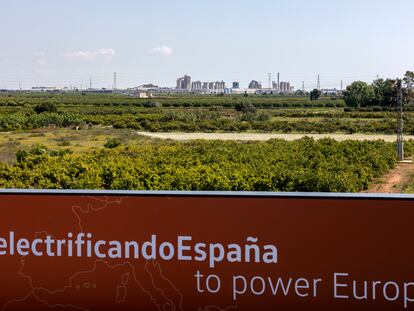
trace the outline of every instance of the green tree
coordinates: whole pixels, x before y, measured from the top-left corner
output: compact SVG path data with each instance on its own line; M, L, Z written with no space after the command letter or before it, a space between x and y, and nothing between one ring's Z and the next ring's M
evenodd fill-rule
M407 93L408 101L414 101L414 72L412 71L407 71L405 75L403 80L405 84L407 89Z
M372 86L374 90L375 96L375 104L381 106L391 106L395 105L396 98L397 96L397 92L395 86L395 82L394 80L386 79L387 80L382 79L378 79L373 82Z
M58 112L57 106L53 103L45 102L46 103L42 103L35 106L34 111L39 114L45 112Z
M414 88L414 72L412 71L407 71L404 77L404 82L406 83L409 88Z
M321 95L321 91L317 89L315 89L311 91L310 94L310 100L313 101L314 101L319 99Z
M240 112L247 113L255 113L256 111L256 109L254 105L250 103L244 102L240 102L235 105L235 109Z
M347 106L357 108L369 106L375 101L375 92L373 87L365 82L359 81L357 81L348 86L344 92L344 99L347 105Z

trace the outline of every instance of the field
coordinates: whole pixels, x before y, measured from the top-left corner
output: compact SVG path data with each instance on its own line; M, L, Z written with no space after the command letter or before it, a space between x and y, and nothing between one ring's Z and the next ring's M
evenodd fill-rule
M108 139L114 139L125 145L150 140L144 136L137 135L136 131L125 129L114 129L110 127L96 127L88 129L82 129L76 130L68 128L58 128L54 129L50 128L27 131L4 132L0 132L0 161L11 164L16 162L16 152L20 150L30 150L37 145L45 146L49 149L58 150L64 150L69 149L75 153L84 153L98 150L103 148Z
M336 191L353 192L366 189L373 179L386 172L395 165L395 153L393 145L385 142L362 142L352 141L338 142L328 139L318 141L308 138L292 142L273 140L268 142L240 143L236 142L200 141L184 143L165 142L160 144L151 142L103 149L81 154L74 154L68 150L54 151L42 146L36 146L29 151L21 151L16 154L17 163L13 165L0 165L0 187L19 188L98 189L202 190L289 191Z
M259 96L197 96L163 97L151 99L139 99L124 95L79 95L23 94L7 94L0 95L0 131L28 130L36 128L42 128L52 125L61 127L98 125L155 132L255 132L288 133L372 133L393 134L396 130L395 113L384 107L373 107L355 110L346 107L342 99L326 97L315 102L303 97ZM407 134L414 134L414 127L412 107L407 107L405 127ZM35 111L36 106L41 104L50 105L55 108L40 114Z
M395 113L387 108L349 109L340 98L324 98L312 102L304 97L259 96L167 96L150 99L138 99L123 95L49 94L0 93L0 188L106 189L195 190L294 191L358 192L367 190L372 183L392 170L396 163L395 143L379 139L390 139L395 132ZM266 141L188 141L178 142L156 139L152 135L162 138L174 138L178 131L197 139L197 131L217 138L221 135L270 135L266 138L285 138L288 133L296 140L273 139ZM405 126L407 134L414 134L411 107L407 108ZM307 137L298 139L307 134L329 134L341 141L315 136L318 140ZM405 154L411 158L414 148L414 143L408 141ZM412 191L412 175L402 191ZM362 141L367 133L376 141ZM357 140L349 140L355 137L340 135L358 133Z

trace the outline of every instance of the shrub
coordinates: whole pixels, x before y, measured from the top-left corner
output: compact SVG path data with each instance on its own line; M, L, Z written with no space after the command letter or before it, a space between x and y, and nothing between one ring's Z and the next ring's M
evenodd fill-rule
M119 139L115 138L108 138L105 144L104 145L105 148L112 149L117 147L121 145L121 141Z
M53 103L47 102L46 103L42 103L35 106L34 111L39 114L45 112L58 112L57 106Z
M235 109L240 112L247 113L255 113L256 111L256 109L254 105L250 103L240 102L242 103L238 103L235 105Z
M158 108L162 107L161 103L154 101L148 101L143 104L143 106L147 108Z

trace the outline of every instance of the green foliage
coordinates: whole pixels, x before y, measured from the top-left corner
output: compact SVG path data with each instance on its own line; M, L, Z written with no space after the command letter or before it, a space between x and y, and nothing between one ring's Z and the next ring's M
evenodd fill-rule
M254 105L250 103L246 102L240 102L236 104L235 109L240 112L247 113L255 113L256 111L256 109Z
M46 127L51 126L62 127L66 127L74 125L78 125L83 123L82 119L78 116L74 114L70 113L53 113L43 112L45 113L28 115L20 113L15 113L3 115L0 114L0 129L3 131L11 131L21 129L29 129Z
M315 101L319 99L321 95L321 91L317 89L313 89L310 93L310 99L311 101Z
M57 145L60 146L70 146L71 145L70 141L66 140L60 142L58 142Z
M379 106L386 106L390 107L395 106L397 98L397 91L395 87L395 81L388 79L386 80L382 79L378 79L374 81L372 85L374 90L375 96L375 104Z
M37 144L38 145L33 146L30 152L30 154L35 155L40 155L48 153L48 148L45 146Z
M266 191L289 191L356 192L367 188L374 178L383 174L395 165L395 145L381 141L371 142L346 141L339 142L329 139L317 141L307 138L292 142L277 140L262 142L248 143L209 141L200 141L185 143L146 143L139 146L123 146L113 149L107 149L79 155L72 154L68 151L57 153L38 146L28 153L19 152L17 165L0 164L0 188L47 188L70 189L201 190Z
M104 95L46 94L5 93L0 95L0 131L29 130L38 128L59 127L68 127L96 125L121 129L130 129L155 132L159 131L206 132L222 131L227 132L241 132L245 131L291 133L332 133L336 132L351 133L395 133L396 126L395 115L392 114L393 108L379 104L374 100L367 106L343 110L345 104L344 100L322 97L318 100L312 101L308 98L295 96L262 96L252 95L246 98L241 95L209 96L167 96L154 99L140 99L119 95L106 94ZM414 134L414 113L408 112L414 110L414 106L406 105L405 130L407 134ZM59 113L52 112L34 113L34 107L42 103L52 103L58 107Z
M53 103L49 102L44 102L46 103L42 103L35 106L34 111L39 114L39 113L48 112L54 112L54 113L58 112L57 106Z
M148 102L144 102L143 105L144 107L149 108L159 108L163 106L158 102L154 101L146 101Z
M375 99L375 92L373 87L365 82L359 81L357 81L348 86L344 92L344 99L347 105L348 106L357 108L369 106Z
M121 145L121 141L119 139L115 138L108 138L105 144L104 145L105 148L112 149L117 147Z
M18 150L16 153L16 159L18 163L25 161L26 159L29 155L29 153L25 150Z

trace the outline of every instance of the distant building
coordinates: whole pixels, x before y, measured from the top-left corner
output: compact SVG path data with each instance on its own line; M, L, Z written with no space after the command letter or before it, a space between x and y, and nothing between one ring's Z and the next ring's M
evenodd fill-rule
M143 90L138 90L131 95L138 98L148 98L152 97L152 94Z
M240 87L240 83L238 82L233 82L232 87L234 89L239 89Z
M191 82L191 77L188 75L184 75L183 77L179 77L176 84L175 93L190 92L200 94L216 94L223 93L226 88L226 83L223 81L217 81L213 82L209 81L204 82L200 81L195 81Z
M231 93L234 94L240 94L238 95L243 94L256 94L257 90L258 89L250 89L246 88L248 89L238 88L240 89L232 89Z
M217 90L224 90L225 88L225 82L223 81L218 81L214 83L214 89Z
M196 82L192 82L191 89L194 90L201 90L203 85L201 81L194 81Z
M59 91L56 87L40 86L38 87L32 87L32 92L54 92Z
M282 94L292 94L294 91L294 87L290 85L290 82L280 82L279 87L279 88L278 92Z
M335 88L331 89L321 89L321 93L324 95L336 95L340 94L340 90L339 90Z
M262 87L260 83L261 82L255 81L257 80L252 80L249 84L248 88L251 89L261 89Z
M91 93L102 94L106 94L113 93L113 91L114 90L110 89L103 88L99 89L90 88L82 91L84 93Z
M159 87L158 85L150 84L145 84L141 85L135 88L140 89L158 89Z
M191 91L191 76L187 75L184 75L184 76L177 79L176 89L178 90L182 90Z

